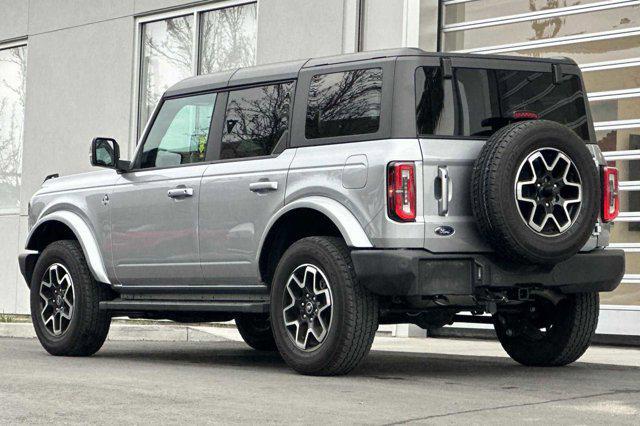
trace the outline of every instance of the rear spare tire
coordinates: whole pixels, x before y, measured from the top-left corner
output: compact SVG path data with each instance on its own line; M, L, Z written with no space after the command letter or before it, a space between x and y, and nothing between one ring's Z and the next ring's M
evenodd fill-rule
M474 165L471 184L472 208L480 233L499 255L506 260L524 263L553 264L569 258L578 252L588 240L594 228L598 216L601 191L599 172L592 156L582 140L570 129L560 124L544 120L536 120L516 123L506 126L489 138Z

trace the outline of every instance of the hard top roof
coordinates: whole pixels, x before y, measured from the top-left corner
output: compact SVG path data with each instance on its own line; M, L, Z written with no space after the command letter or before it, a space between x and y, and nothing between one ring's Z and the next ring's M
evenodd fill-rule
M549 59L525 57L521 56L489 55L458 53L427 52L418 48L397 48L390 49L344 54L339 55L282 62L255 66L235 69L187 78L170 87L165 93L165 97L210 90L215 90L233 86L255 84L268 81L288 80L297 78L299 71L303 69L332 64L355 62L370 61L387 58L414 56L449 57L454 58L468 58L472 57L488 59L496 59L535 62L545 62L575 64L570 58L555 58Z

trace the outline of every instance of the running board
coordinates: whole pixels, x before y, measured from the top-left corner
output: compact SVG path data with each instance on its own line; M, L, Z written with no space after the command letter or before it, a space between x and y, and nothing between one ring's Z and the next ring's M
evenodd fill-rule
M116 299L111 301L102 301L99 306L101 310L124 312L138 312L151 311L174 312L219 312L242 313L268 313L269 309L269 301L252 301L242 302L234 301L230 302L176 301L150 300L128 300Z

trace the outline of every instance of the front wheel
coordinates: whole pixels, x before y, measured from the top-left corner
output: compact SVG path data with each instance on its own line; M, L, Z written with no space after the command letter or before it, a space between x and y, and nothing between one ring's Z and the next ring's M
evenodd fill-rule
M89 270L79 243L72 240L62 240L53 243L46 247L36 263L30 287L30 301L32 321L38 338L44 349L52 355L65 356L89 356L98 351L106 339L110 326L111 318L109 312L99 310L99 302L109 298L109 290L105 285L95 281Z
M346 374L355 368L370 350L378 324L378 306L376 297L357 281L348 248L341 239L333 237L308 237L295 242L283 255L275 272L271 293L271 322L277 347L287 364L299 373L325 376Z
M498 339L511 358L521 364L529 366L562 366L572 363L582 356L589 346L597 326L599 310L599 296L598 292L570 294L559 300L552 300L548 298L537 298L533 301L525 305L524 309L517 312L505 313L498 312L494 317L494 324Z

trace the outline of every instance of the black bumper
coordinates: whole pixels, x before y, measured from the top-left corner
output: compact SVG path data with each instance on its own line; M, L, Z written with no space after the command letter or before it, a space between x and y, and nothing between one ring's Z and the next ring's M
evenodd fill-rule
M378 295L401 296L472 295L479 288L500 289L524 286L534 286L555 289L563 293L605 292L614 290L622 280L625 268L625 259L623 250L597 250L586 253L580 253L567 260L552 266L532 265L518 265L502 262L489 255L471 254L467 255L435 254L422 250L398 249L399 250L352 250L353 265L358 278L369 290Z

